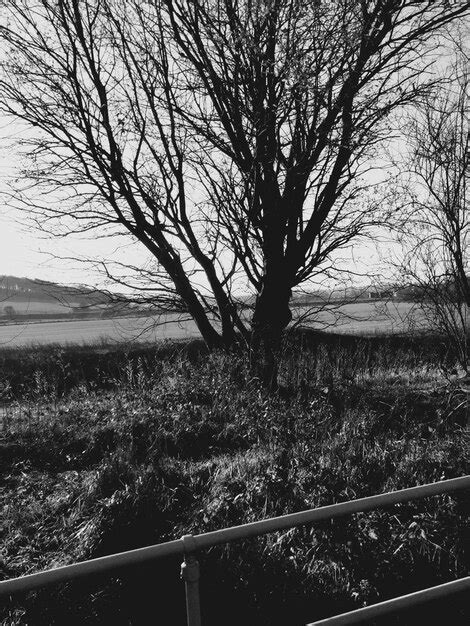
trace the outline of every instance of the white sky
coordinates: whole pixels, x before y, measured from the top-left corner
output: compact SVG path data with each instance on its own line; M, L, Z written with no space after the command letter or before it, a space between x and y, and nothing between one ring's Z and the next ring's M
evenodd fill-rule
M47 239L42 235L18 223L18 215L8 206L7 191L7 180L13 178L20 163L19 153L10 144L8 138L18 133L20 128L18 124L10 122L0 116L0 275L10 275L48 280L56 282L104 286L103 281L97 272L77 262L60 260L51 256L93 258L96 254L109 258L124 258L134 264L144 263L148 257L138 244L126 249L124 257L118 248L124 241L108 241L94 237L72 236L62 239ZM378 270L381 263L380 257L386 257L388 253L386 245L379 252L371 242L369 245L358 244L354 247L350 268L365 272Z
M21 163L20 151L11 144L11 139L21 131L18 123L8 121L0 116L0 275L9 275L21 277L36 278L60 283L75 284L104 287L106 283L103 276L89 265L66 259L68 257L91 259L97 256L117 260L121 259L136 265L146 263L148 256L139 244L130 245L120 237L113 240L98 239L93 235L71 235L65 238L49 238L42 233L24 225L17 209L12 208L8 198L8 181L13 180ZM379 265L379 256L373 242L367 245L358 243L352 251L350 267L356 271L366 272ZM53 257L64 257L62 260Z
M11 138L16 136L20 131L20 125L0 116L0 275L9 275L39 279L62 283L76 283L94 286L104 286L103 277L89 265L66 259L66 257L75 257L89 259L99 256L116 259L123 258L122 247L124 243L121 238L112 240L97 239L95 235L71 235L63 239L51 238L24 224L21 213L13 208L9 200L9 181L14 180L21 163L20 151L12 145ZM133 245L131 253L126 246L125 257L133 262L145 262L145 254L139 253L138 246ZM64 257L62 260L53 257Z

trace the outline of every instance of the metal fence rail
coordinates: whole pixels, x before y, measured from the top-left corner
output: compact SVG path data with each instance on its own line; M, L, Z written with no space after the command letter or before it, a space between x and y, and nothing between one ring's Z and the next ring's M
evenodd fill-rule
M0 582L0 597L34 590L48 585L100 574L111 573L171 555L182 555L184 559L181 572L186 588L187 618L188 626L201 626L199 602L199 566L195 555L197 551L218 545L269 533L366 511L436 495L441 495L464 489L470 489L470 476L462 477L433 483L308 510L197 535L185 535L181 539L95 559ZM460 581L455 581L442 592L438 592L439 586L428 591L432 593L448 594ZM355 622L333 622L323 621L318 624L343 624ZM468 585L467 579L463 579L463 586ZM385 611L394 610L392 606ZM370 609L379 607L374 604ZM384 603L389 606L391 601Z
M306 625L309 626L344 626L364 622L384 615L388 613L404 610L431 600L436 600L458 592L466 591L470 591L470 576L462 579L457 580L406 595L395 598L333 617L328 618Z

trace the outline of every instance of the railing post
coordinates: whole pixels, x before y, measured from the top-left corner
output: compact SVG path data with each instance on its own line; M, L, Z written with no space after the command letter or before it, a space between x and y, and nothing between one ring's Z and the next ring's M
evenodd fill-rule
M199 563L195 555L196 543L192 535L184 535L181 540L183 542L184 560L181 566L181 577L185 584L186 604L187 622L187 626L201 626L200 600L199 591L199 584L200 572Z

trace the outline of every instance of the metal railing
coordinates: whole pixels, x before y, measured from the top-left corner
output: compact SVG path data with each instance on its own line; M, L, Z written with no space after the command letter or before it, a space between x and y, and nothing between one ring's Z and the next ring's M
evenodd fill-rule
M454 593L470 590L470 576L462 579L457 580L382 602L346 613L318 621L307 625L308 626L344 626L358 623L377 618L389 613L404 610L428 601L440 599Z
M199 590L199 564L196 557L197 552L214 546L299 526L332 519L350 514L368 511L435 495L441 495L464 489L470 489L470 476L462 477L419 486L308 510L196 535L185 535L181 539L61 567L0 582L0 597L30 591L53 584L69 581L98 574L111 573L136 565L147 563L171 555L181 555L184 559L181 568L181 576L185 583L187 618L187 626L201 626L201 620ZM470 577L374 605L346 614L315 622L315 626L330 624L335 625L355 623L395 610L399 610L421 602L470 588Z

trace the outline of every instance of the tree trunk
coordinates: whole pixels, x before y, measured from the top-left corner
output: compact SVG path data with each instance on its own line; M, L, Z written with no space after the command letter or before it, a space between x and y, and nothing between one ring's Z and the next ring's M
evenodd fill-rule
M204 308L200 302L186 277L182 274L177 276L172 276L178 292L188 307L188 311L194 320L209 350L221 347L223 343L222 338L210 321Z
M178 257L169 253L162 245L161 247L156 249L155 254L165 268L172 280L178 293L188 308L190 314L194 320L208 348L211 350L222 346L222 336L216 331L192 286L186 274Z
M252 337L250 357L252 368L260 378L264 386L274 392L278 387L278 375L280 352L284 330L291 320L292 316L289 305L291 294L290 285L281 271L273 270L266 273L262 288L257 299L252 320Z

